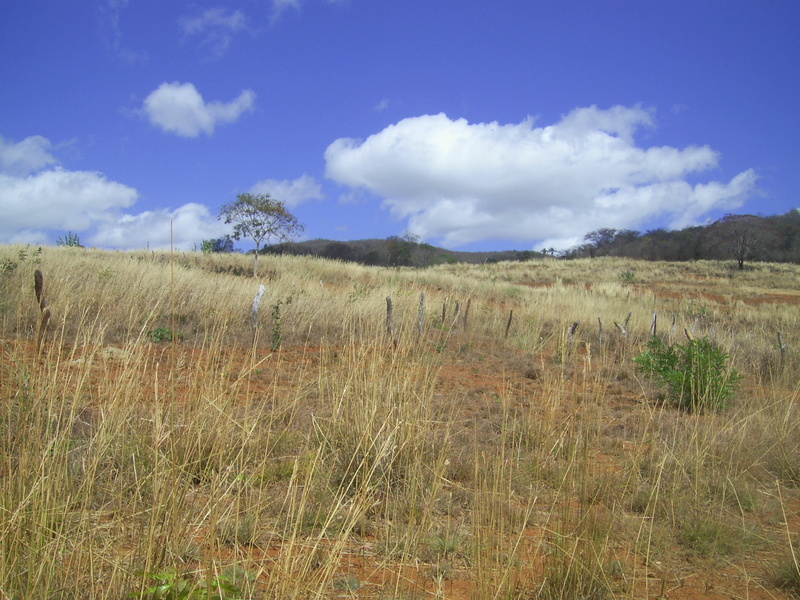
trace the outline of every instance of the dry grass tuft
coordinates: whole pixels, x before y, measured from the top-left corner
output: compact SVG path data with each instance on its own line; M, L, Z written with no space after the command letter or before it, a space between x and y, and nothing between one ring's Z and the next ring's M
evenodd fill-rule
M251 278L249 256L184 254L168 254L0 246L0 596L11 598L141 598L154 581L215 589L224 598L352 597L371 598L592 598L669 596L672 590L779 598L798 591L796 536L800 533L800 442L797 266L764 264L741 273L712 262L673 264L611 259L440 266L424 270L372 268L304 257L263 256L259 280ZM727 406L718 412L684 412L658 401L658 390L633 364L649 341L656 312L657 335L669 345L685 342L684 329L713 342L745 378ZM262 284L259 323L253 328L252 302ZM392 298L391 332L387 329L386 298Z

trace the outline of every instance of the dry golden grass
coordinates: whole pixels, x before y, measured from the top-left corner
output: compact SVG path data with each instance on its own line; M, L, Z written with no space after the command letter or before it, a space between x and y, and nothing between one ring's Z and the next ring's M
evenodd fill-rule
M258 280L252 279L248 256L153 253L3 246L0 257L0 598L152 598L147 588L171 575L193 598L210 598L214 580L232 584L224 598L589 598L706 597L712 592L733 597L778 598L797 592L796 536L800 530L800 420L798 416L798 266L763 264L740 272L723 263L650 263L613 259L441 266L424 270L371 268L304 257L262 257ZM657 401L657 391L630 360L646 347L655 314L658 335L672 343L685 343L684 329L715 341L745 378L730 406L720 413L686 414ZM33 290L34 270L41 270L51 319L44 330ZM260 285L265 284L256 331L252 326L252 303ZM386 297L393 305L393 334L387 330Z

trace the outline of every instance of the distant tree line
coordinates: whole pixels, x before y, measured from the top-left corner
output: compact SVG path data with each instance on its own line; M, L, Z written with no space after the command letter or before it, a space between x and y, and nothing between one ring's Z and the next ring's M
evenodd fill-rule
M440 264L465 263L487 263L505 261L520 261L544 257L542 253L528 250L524 251L513 250L488 252L459 252L436 247L421 241L418 237L411 234L400 236L391 236L385 239L371 239L351 241L335 241L320 239L301 242L290 242L265 246L263 253L306 255L357 263L372 266L423 268Z
M697 226L671 231L656 229L642 233L627 229L602 228L584 235L584 243L561 254L565 258L612 256L649 260L682 261L705 259L716 260L734 260L739 269L743 269L746 263L753 261L800 263L800 211L793 210L785 214L775 216L737 215L730 214L706 226Z
M561 253L551 247L540 250L513 250L486 252L459 252L433 246L410 234L379 239L344 241L318 239L299 242L287 241L262 247L258 253L306 255L374 266L419 268L448 263L487 263L559 257L565 259L608 256L623 257L654 261L733 260L740 270L751 261L786 262L800 264L800 210L792 210L783 215L765 216L730 214L708 225L689 227L679 230L653 229L643 233L629 229L600 228L585 235L583 243ZM232 252L235 237L226 236L213 240L203 240L202 252Z

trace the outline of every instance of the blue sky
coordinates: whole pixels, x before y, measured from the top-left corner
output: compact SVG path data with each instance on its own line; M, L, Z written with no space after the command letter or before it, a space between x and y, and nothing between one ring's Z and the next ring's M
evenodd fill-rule
M230 230L216 218L222 205L244 192L268 193L284 202L306 227L304 237L348 240L414 233L429 243L461 250L567 248L598 227L646 229L702 224L728 213L781 214L800 206L800 35L800 3L795 0L559 0L218 0L0 0L0 243L50 244L70 230L86 245L124 249L169 247L172 221L176 248L188 250Z

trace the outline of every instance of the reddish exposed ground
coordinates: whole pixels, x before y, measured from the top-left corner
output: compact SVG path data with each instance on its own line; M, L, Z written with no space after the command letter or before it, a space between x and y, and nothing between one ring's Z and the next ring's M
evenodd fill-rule
M766 546L743 556L723 559L702 559L690 556L677 546L648 566L642 558L621 547L609 550L620 566L614 583L621 597L684 600L709 600L740 598L762 600L788 597L768 582L769 569L779 555L776 549ZM454 396L460 398L455 424L466 432L490 432L504 410L521 411L534 410L537 399L554 390L544 370L555 368L552 357L521 357L514 352L476 345L467 352L445 351L434 392L437 397ZM486 597L486 591L477 589L468 559L457 553L448 559L445 571L434 561L420 557L395 560L387 565L373 536L354 537L338 566L329 597L382 599L394 597L395 586L401 593L396 597L467 599ZM623 432L644 401L640 384L624 377L601 383L602 378L593 378L592 363L584 348L561 378L578 391L569 393L571 400L558 406L565 421L584 411L595 411L598 397L603 404L605 435L612 439L616 432ZM287 348L264 360L249 379L250 391L258 395L311 382L317 377L320 363L325 359L320 348ZM544 531L539 527L528 527L519 535L521 566L510 572L522 588L534 590L542 572ZM179 372L184 365L200 364L208 358L192 348L153 345L148 360L153 366L140 384L153 390L159 377L163 386L172 363ZM619 475L623 455L639 450L637 442L621 438L617 447L610 443L591 451L595 474ZM794 535L800 534L800 498L795 489L786 493L786 523L781 515L764 513L751 518L763 520L759 525L773 532L784 528ZM746 304L773 303L800 305L800 294L764 294L743 300ZM219 361L230 365L231 377L245 370L246 352L231 351ZM274 544L259 548L247 548L242 551L252 557L268 556L277 561L282 546ZM692 292L681 296L722 304L728 304L731 299L708 293ZM188 381L179 379L172 389L178 402ZM609 518L601 504L590 507L599 519ZM677 292L655 288L655 294L673 298ZM114 368L112 356L103 368ZM96 377L105 377L100 369L98 361ZM634 574L635 586L625 584ZM583 405L583 393L592 400Z

